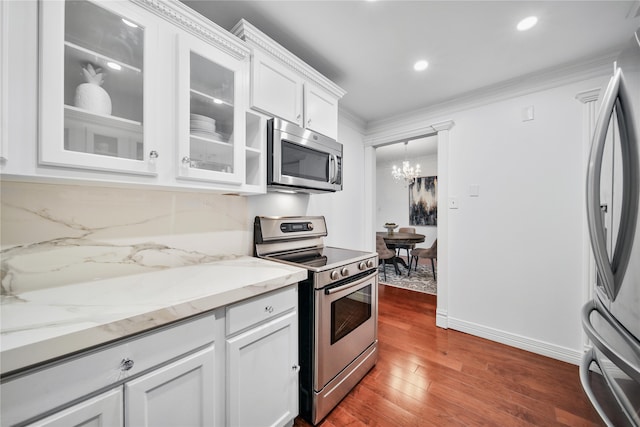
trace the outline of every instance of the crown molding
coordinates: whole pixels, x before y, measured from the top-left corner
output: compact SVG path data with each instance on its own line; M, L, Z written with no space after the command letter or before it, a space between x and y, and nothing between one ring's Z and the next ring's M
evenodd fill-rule
M331 81L283 47L243 18L232 28L231 32L254 48L258 48L269 55L276 60L301 75L306 80L311 81L329 92L338 98L342 98L347 92Z
M420 128L427 118L449 116L458 112L509 99L593 78L604 77L610 74L611 65L620 51L616 50L605 55L587 60L574 63L557 68L536 72L468 93L451 100L427 107L402 115L367 123L365 135L367 140L374 139L379 135L389 132L393 129Z
M250 49L232 35L221 27L177 0L130 0L134 3L203 40L214 45L237 59L243 60L249 57L250 53Z
M350 127L358 132L362 135L364 135L366 127L366 122L361 118L348 109L344 108L339 103L338 107L339 123L344 124Z

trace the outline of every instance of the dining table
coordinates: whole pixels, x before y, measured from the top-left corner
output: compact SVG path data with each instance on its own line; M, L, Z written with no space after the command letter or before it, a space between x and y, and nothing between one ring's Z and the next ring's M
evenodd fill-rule
M421 243L425 241L425 235L415 233L399 232L388 232L376 232L376 235L382 237L386 244L389 249L396 250L397 245L407 245ZM396 255L394 259L395 262L402 264L405 268L409 268L403 258Z

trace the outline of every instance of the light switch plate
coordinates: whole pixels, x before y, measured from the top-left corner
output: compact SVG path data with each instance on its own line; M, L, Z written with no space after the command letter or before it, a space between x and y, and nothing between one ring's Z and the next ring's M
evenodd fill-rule
M450 197L448 200L448 205L449 209L458 209L458 201L457 197Z

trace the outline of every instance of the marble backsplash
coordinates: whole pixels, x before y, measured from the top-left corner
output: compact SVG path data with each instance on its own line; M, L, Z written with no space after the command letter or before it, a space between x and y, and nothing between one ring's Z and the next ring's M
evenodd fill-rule
M22 292L126 275L209 262L238 255L251 255L252 235L251 223L247 218L247 200L242 197L203 193L71 185L48 184L2 181L1 186L0 236L1 252L1 293L3 297L16 297Z

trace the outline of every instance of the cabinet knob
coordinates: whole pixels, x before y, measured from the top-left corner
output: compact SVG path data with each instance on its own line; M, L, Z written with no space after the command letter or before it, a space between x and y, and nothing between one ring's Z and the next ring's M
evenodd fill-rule
M265 306L265 311L270 314L273 313L274 309L273 306L267 306L266 308Z
M158 152L155 150L151 150L149 154L150 159L157 159L159 156Z
M294 365L293 364L292 369L295 372L299 372L300 370L300 366L298 365Z
M189 167L191 162L191 159L187 156L186 156L182 158L182 165L185 167Z
M307 125L310 125L312 120L309 118L307 121Z
M134 364L134 361L128 358L126 358L122 360L120 366L120 370L124 372L127 371L128 371L133 368Z
M296 117L297 121L298 120L301 118L301 114L298 114Z

